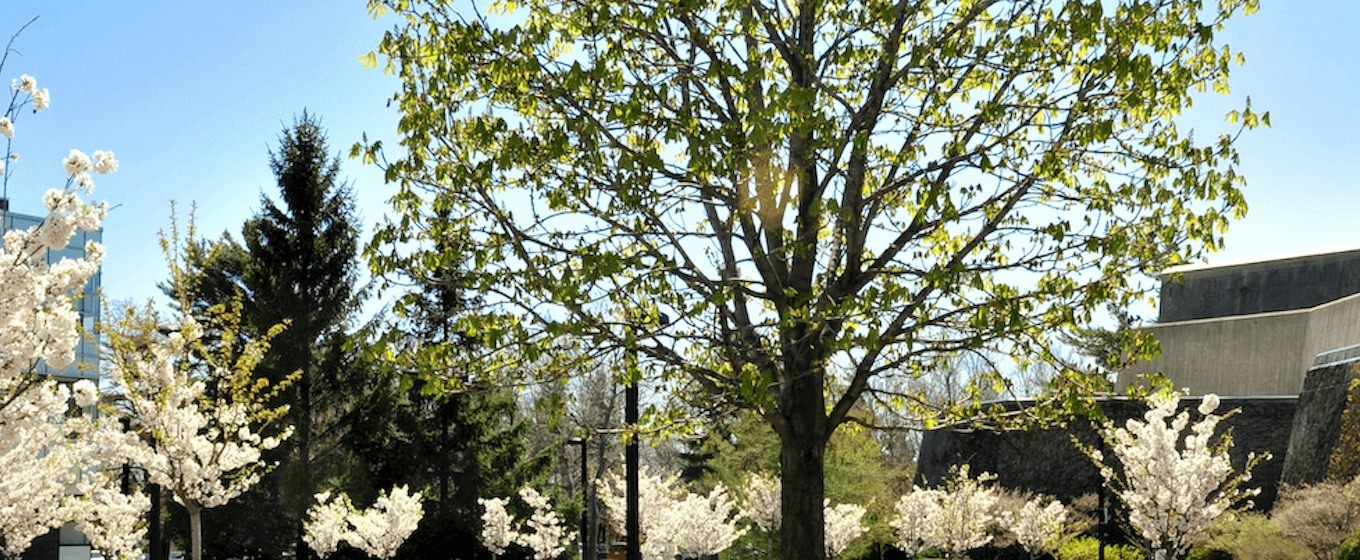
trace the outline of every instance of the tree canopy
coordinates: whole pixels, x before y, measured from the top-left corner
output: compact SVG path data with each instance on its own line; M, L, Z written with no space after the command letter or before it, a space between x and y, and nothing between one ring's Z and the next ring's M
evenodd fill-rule
M403 154L386 165L387 178L401 187L393 202L398 217L380 229L368 250L376 272L430 280L443 261L472 263L465 285L481 294L482 307L460 318L458 329L476 335L485 352L470 356L485 377L518 374L568 334L602 351L635 350L710 395L715 404L755 409L780 437L784 559L822 558L823 460L826 440L868 398L904 406L924 429L941 413L901 383L960 353L982 352L1026 362L1051 356L1058 335L1089 323L1108 302L1123 306L1146 293L1138 279L1220 247L1228 220L1246 213L1233 135L1198 139L1174 122L1199 91L1227 92L1230 66L1242 57L1215 38L1231 16L1256 10L1255 0L1225 0L1207 8L1201 0L640 0L502 0L487 6L443 0L370 0L374 15L395 15L397 25L365 60L399 75ZM424 355L437 371L470 371L453 353ZM1073 374L1056 403L1091 391L1091 377ZM1228 115L1244 128L1269 122L1248 107ZM353 149L371 162L385 157L376 143Z

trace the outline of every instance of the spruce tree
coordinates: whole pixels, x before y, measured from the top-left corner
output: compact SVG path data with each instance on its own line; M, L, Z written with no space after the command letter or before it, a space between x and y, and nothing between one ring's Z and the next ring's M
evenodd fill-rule
M339 155L329 154L320 120L304 111L280 136L278 148L270 152L270 166L277 182L279 201L261 194L261 210L243 225L241 245L225 235L211 252L203 242L196 264L199 300L195 305L210 306L238 296L243 300L245 321L259 333L280 322L289 325L272 343L256 372L274 384L295 373L297 377L276 403L290 406L285 425L294 427L294 434L268 458L280 466L239 503L249 511L233 508L205 521L227 539L215 553L275 554L287 549L287 542L277 542L285 535L292 541L297 560L308 560L310 555L302 536L302 519L321 481L340 477L347 466L346 452L338 447L344 428L340 421L350 406L357 385L343 349L346 326L358 306L357 273L358 235L351 188L339 181ZM292 528L280 532L280 524Z

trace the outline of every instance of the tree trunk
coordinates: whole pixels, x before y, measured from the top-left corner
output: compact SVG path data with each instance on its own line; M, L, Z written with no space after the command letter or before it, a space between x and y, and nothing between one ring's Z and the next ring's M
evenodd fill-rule
M785 560L825 560L823 499L824 495L824 454L829 432L822 389L824 377L815 366L789 368L782 383L780 404L778 414L782 415L782 429L777 430L781 441L780 463L781 467L781 557Z
M298 380L298 412L295 438L297 438L301 484L297 525L297 534L295 548L295 560L310 560L310 550L305 539L306 534L305 525L306 511L316 491L313 481L311 465L312 408L310 367L307 367Z
M201 508L196 505L191 506L187 505L185 507L189 515L190 527L191 549L191 556L192 560L202 560Z

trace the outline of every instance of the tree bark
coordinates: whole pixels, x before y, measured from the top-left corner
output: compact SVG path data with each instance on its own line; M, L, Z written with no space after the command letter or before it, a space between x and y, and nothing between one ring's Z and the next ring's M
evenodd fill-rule
M800 356L790 356L790 368L784 372L779 409L781 429L777 429L781 443L780 461L781 469L781 557L785 560L825 560L824 539L824 465L825 447L829 432L822 387L824 378L815 366L796 367L797 357L809 357L805 352Z
M196 505L186 505L185 507L189 515L191 544L191 554L192 560L202 560L201 508Z

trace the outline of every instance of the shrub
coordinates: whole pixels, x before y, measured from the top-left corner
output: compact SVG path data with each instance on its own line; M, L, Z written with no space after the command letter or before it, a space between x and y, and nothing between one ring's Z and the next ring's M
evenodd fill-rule
M1340 546L1334 560L1360 560L1360 530L1357 530Z
M1263 514L1255 513L1230 514L1219 517L1209 528L1209 538L1194 545L1185 560L1304 560L1311 557L1311 552L1299 542L1284 536L1278 526Z
M1284 535L1295 538L1309 549L1319 560L1331 560L1337 552L1341 543L1347 539L1360 523L1360 477L1345 485L1334 481L1326 481L1304 487L1286 487L1281 490L1279 498L1272 512L1272 518L1279 527Z
M1060 550L1057 557L1061 560L1097 560L1099 556L1099 541L1094 538L1083 536L1069 540ZM1114 545L1106 544L1105 549L1105 560L1145 560L1144 554L1135 547L1126 545Z

